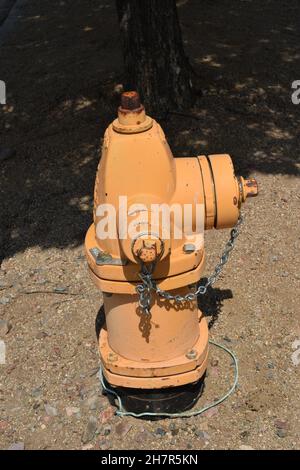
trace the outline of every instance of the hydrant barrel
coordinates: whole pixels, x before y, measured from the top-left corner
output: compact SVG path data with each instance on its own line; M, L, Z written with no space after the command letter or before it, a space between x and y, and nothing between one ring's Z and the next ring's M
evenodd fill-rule
M199 322L197 302L193 301L187 302L179 309L170 302L163 302L159 299L155 299L151 305L151 316L144 315L139 307L137 295L112 295L104 298L104 305L107 312L106 319L107 331L109 331L109 345L120 356L133 361L150 362L167 361L183 355L196 343L199 337ZM191 291L186 287L171 292L176 295L184 295ZM160 314L164 307L164 316Z

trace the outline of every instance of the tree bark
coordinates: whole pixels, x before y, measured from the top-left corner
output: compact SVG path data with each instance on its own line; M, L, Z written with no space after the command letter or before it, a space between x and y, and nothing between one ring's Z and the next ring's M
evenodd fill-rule
M116 0L123 49L125 72L125 90L135 90L139 92L148 112L160 115L170 110L185 109L191 106L193 102L193 94L191 76L192 70L184 51L176 4L175 0Z

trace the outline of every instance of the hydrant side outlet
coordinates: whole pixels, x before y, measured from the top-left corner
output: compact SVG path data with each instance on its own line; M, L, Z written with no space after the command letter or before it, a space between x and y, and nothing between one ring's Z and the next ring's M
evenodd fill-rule
M161 128L155 120L147 116L136 92L123 93L117 119L106 129L101 158L97 171L94 198L94 222L86 234L85 249L91 277L97 288L104 293L105 326L100 332L99 347L104 377L113 386L128 389L160 390L195 383L203 378L207 367L208 353L208 332L207 321L197 305L197 284L203 272L205 259L203 231L214 228L218 229L232 227L238 222L241 204L249 197L257 194L257 184L254 179L246 180L235 176L230 155L217 155L174 158ZM187 218L190 225L189 230L179 231ZM202 223L199 229L198 212L189 209L195 207L200 210ZM169 216L169 226L164 217L167 212ZM187 207L190 211L186 218Z

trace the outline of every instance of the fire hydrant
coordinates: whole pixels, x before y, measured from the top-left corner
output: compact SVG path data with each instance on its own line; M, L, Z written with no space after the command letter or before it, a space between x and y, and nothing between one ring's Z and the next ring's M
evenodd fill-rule
M198 307L197 299L216 279L233 245L237 230L233 231L225 256L205 285L198 285L204 266L205 259L203 230L229 228L239 223L240 207L247 197L257 195L257 182L253 179L236 178L230 155L220 155L174 158L159 123L147 115L137 92L125 92L122 96L117 118L110 124L105 133L101 158L96 177L94 197L94 222L87 232L85 245L90 275L97 288L103 292L105 317L105 323L99 334L99 347L102 369L106 382L121 395L127 408L137 410L158 410L187 409L192 406L202 390L208 358L208 328L206 319ZM192 209L175 217L173 208L196 207L202 208L202 228L197 228L196 217ZM170 225L167 230L161 213L155 217L153 207L170 208ZM190 229L175 237L180 221L186 218L190 219Z

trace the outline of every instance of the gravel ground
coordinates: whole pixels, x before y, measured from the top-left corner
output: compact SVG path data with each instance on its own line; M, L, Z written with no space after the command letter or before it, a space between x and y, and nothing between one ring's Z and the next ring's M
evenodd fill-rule
M45 2L33 1L20 3L0 50L0 77L7 85L7 105L0 108L2 158L0 164L1 179L0 288L0 336L6 347L6 364L0 365L0 448L36 449L295 449L300 447L299 361L300 357L299 288L299 144L300 108L291 103L291 82L300 78L299 4L296 0L266 1L215 2L190 0L178 2L186 49L197 72L203 93L192 110L185 115L172 114L161 121L175 155L191 155L227 152L232 155L237 173L254 176L259 180L260 194L245 205L245 223L236 248L221 278L201 305L210 323L211 338L232 348L239 360L240 373L238 390L224 404L196 418L152 421L116 417L106 397L102 396L96 373L99 366L94 322L103 300L89 280L83 253L84 235L91 221L93 185L103 131L114 116L118 99L113 90L123 80L114 2L102 0L72 0ZM205 390L198 407L224 394L233 378L233 368L226 355L212 348ZM208 260L205 274L210 273L228 236L226 231L206 233Z

